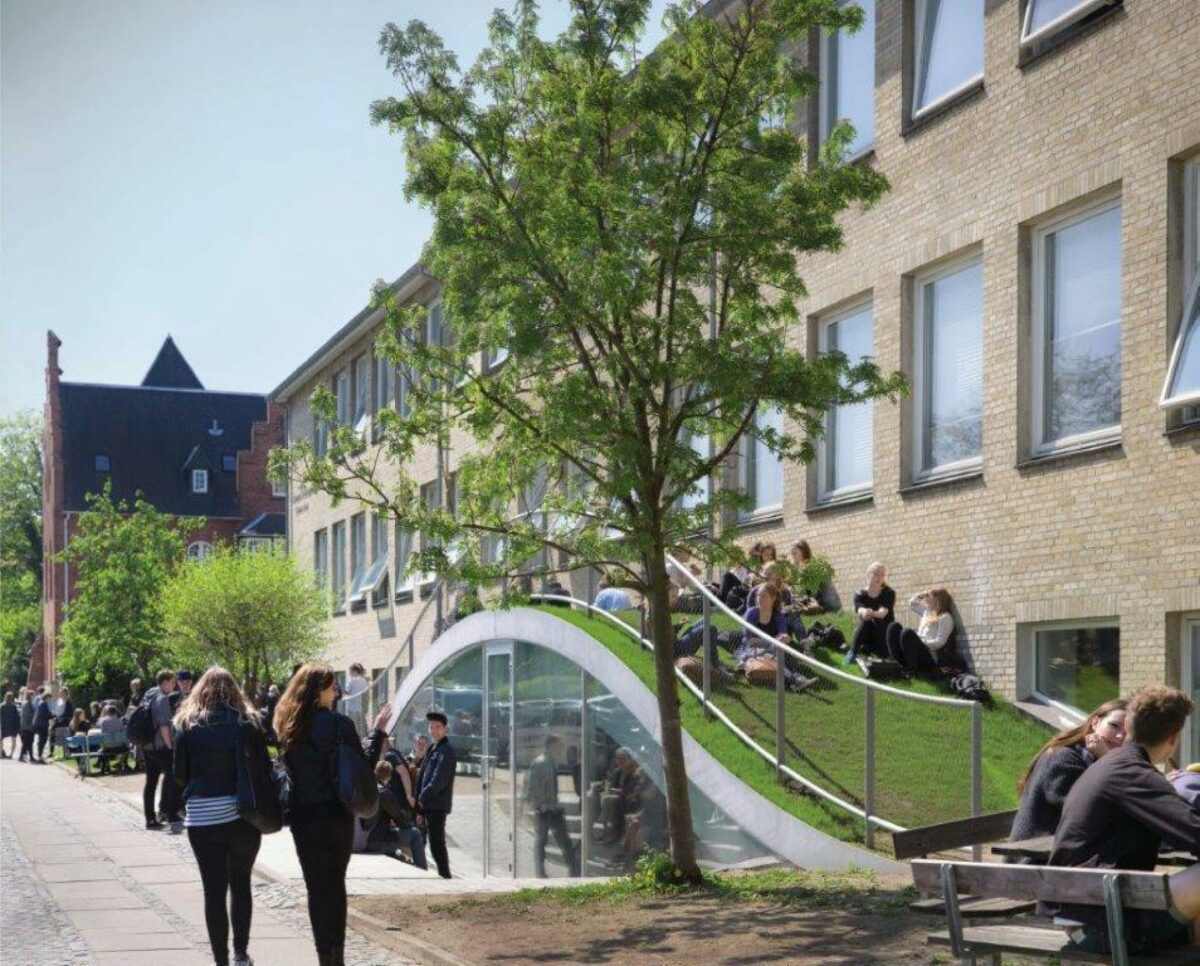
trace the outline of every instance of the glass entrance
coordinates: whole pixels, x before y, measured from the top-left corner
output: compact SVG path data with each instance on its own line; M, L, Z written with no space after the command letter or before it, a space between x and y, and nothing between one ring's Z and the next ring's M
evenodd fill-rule
M515 811L512 759L514 744L512 730L512 647L510 642L499 642L486 645L482 772L484 803L485 875L505 877L513 875Z

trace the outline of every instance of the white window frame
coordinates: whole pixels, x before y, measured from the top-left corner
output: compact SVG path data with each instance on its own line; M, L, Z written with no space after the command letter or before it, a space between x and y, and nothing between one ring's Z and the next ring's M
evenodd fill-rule
M209 489L208 469L192 469L191 474L192 492L195 494L207 494Z
M191 542L187 547L186 552L186 559L190 562L197 562L202 561L212 555L215 551L213 546L210 542L201 540Z
M759 470L758 461L758 439L747 430L740 442L740 458L738 462L738 488L744 493L757 501L757 486ZM751 509L742 511L739 516L740 522L756 522L766 519L778 517L782 514L785 484L783 459L771 453L772 458L779 460L780 487L780 500L775 503L760 505L756 503ZM754 427L756 431L764 412L761 406L754 418ZM783 415L780 411L780 422L782 427ZM779 407L766 407L771 410Z
M836 32L822 31L819 61L819 143L826 143L830 132L839 119L834 114L838 93L838 88L831 69L836 61L832 51L833 45L840 31ZM872 115L872 137L869 142L847 158L847 162L852 162L866 156L874 150L878 134L873 106ZM873 104L878 65L874 50L872 50L871 99ZM862 5L862 0L841 0L837 6ZM872 3L877 28L877 0L867 0Z
M1081 0L1072 8L1031 34L1030 29L1033 10L1038 0L1027 0L1022 24L1021 47L1036 45L1040 41L1075 23L1103 7L1115 5L1116 0Z
M870 479L865 483L833 489L828 486L829 470L834 456L833 437L830 431L830 421L835 413L832 407L824 415L825 430L818 441L816 465L818 504L834 503L873 493L874 461L874 435L873 431L874 405L869 402L872 424L872 439L870 457ZM818 352L825 355L829 350L829 328L867 309L871 311L872 359L875 351L875 323L873 299L868 297L859 300L835 312L818 319ZM849 360L852 364L857 360Z
M287 480L273 480L271 482L271 494L273 498L280 499L286 499L288 495L288 484Z
M1116 629L1119 636L1121 630L1119 617L1113 616L1098 618L1040 622L1029 625L1029 649L1028 656L1031 663L1029 677L1031 693L1038 700L1074 718L1085 717L1094 709L1079 709L1038 691L1038 633L1048 631Z
M1182 620L1180 648L1181 662L1181 689L1190 695L1196 670L1191 638L1193 633L1200 633L1200 615L1189 615ZM1194 740L1195 718L1200 712L1194 710L1182 734L1179 761L1184 763L1195 761L1200 755L1200 742Z
M1172 394L1170 390L1176 376L1186 341L1192 326L1200 327L1200 270L1200 156L1196 156L1185 162L1183 174L1183 257L1181 277L1184 288L1182 309L1159 401L1160 408L1167 410L1181 408L1182 423L1190 425L1200 421L1200 388L1186 393ZM1192 337L1200 339L1200 329Z
M982 255L976 252L914 277L913 304L913 481L923 482L947 475L956 475L982 466L982 439L980 455L944 464L926 465L925 454L928 417L928 399L926 294L926 286L956 274L975 265L982 265ZM981 349L986 354L987 346L981 330ZM982 315L983 299L981 290L980 301ZM981 317L980 324L982 330L983 321Z
M247 553L254 554L266 552L270 552L274 545L274 537L251 536L242 538L240 542L240 549Z
M960 3L966 0L916 0L914 28L914 70L911 97L910 116L914 121L934 111L984 80L985 72L982 62L978 73L965 80L957 86L928 104L918 107L925 82L925 74L928 67L925 33L928 28L928 12L931 2ZM986 61L986 43L980 50ZM985 0L970 0L983 6ZM986 34L986 19L983 28ZM985 16L985 10L981 16Z
M1032 249L1031 293L1032 337L1032 452L1037 456L1072 450L1111 440L1120 440L1122 423L1052 440L1045 439L1046 413L1046 297L1045 284L1046 239L1051 235L1110 210L1122 208L1122 195L1112 194L1101 200L1079 208L1038 226L1034 233ZM1118 323L1120 340L1124 338L1124 287L1123 283ZM1121 275L1124 267L1123 211L1120 225Z

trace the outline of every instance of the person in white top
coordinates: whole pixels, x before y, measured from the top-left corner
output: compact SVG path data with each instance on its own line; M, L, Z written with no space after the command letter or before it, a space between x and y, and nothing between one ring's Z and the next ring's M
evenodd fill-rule
M368 688L369 683L366 677L363 665L356 662L349 666L349 674L342 692L343 706L344 713L359 723L365 713L363 694Z
M913 596L909 602L910 608L921 617L917 629L905 628L897 622L890 623L886 631L886 642L890 656L909 671L918 672L935 670L939 665L939 658L954 632L955 624L952 614L953 602L949 592L942 588L934 588Z

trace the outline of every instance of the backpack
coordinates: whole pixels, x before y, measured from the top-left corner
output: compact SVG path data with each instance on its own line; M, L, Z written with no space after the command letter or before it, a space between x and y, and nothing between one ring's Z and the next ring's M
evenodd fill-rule
M989 691L984 687L981 679L975 675L967 673L961 673L952 678L950 682L951 689L957 697L990 705L991 699Z
M128 717L125 727L127 741L131 744L138 745L148 745L154 742L154 733L153 718L151 708L152 699L148 693L136 707Z

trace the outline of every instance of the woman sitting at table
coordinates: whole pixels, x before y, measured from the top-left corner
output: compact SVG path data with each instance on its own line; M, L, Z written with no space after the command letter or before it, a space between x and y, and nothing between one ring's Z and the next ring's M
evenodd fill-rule
M1088 766L1108 752L1120 747L1126 739L1126 714L1127 702L1123 699L1115 699L1100 705L1083 723L1060 732L1047 742L1034 757L1016 787L1021 801L1010 834L1011 842L1055 834L1067 794Z

